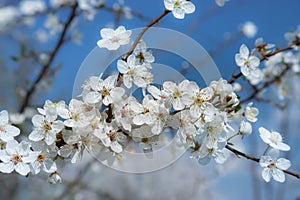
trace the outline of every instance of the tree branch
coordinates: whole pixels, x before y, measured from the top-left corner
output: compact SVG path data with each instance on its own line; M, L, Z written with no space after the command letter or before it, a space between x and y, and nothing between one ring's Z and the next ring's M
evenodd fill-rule
M123 60L127 60L127 59L133 52L135 48L139 42L146 31L151 27L157 23L165 16L172 11L166 10L165 9L163 13L162 13L146 25L139 34L135 40L131 48L127 53L125 57L124 56Z
M265 61L263 60L268 60L268 58L273 56L281 52L284 52L285 51L294 49L295 45L294 44L290 44L292 45L289 45L283 48L279 49L276 50L265 55L264 55L260 58L260 62ZM227 82L230 84L231 84L237 80L239 78L243 76L243 75L241 72L236 75L233 74L231 79Z
M286 67L278 76L275 76L272 80L265 82L260 88L256 88L255 86L254 90L251 95L250 95L244 99L239 102L242 104L254 98L262 91L271 85L279 80L280 80L280 78L286 74L290 68L287 64Z
M224 147L235 154L235 155L244 157L245 158L249 160L251 160L258 163L259 162L259 158L254 157L245 153L239 151L228 145L227 145ZM285 173L295 177L299 179L300 179L300 173L296 173L288 170L281 170Z
M66 36L67 31L69 28L76 15L76 10L78 6L77 2L76 4L75 4L71 7L72 9L70 14L65 24L64 23L64 28L60 35L58 40L53 50L51 51L49 59L47 63L42 66L42 69L30 87L26 92L26 94L23 102L20 107L19 112L22 114L29 103L31 96L35 93L36 89L37 86L49 70L60 48L64 42L65 34Z

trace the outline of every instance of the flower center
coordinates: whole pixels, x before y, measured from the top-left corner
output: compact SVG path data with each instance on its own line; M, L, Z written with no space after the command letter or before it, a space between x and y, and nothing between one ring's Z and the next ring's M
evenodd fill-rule
M16 164L20 162L22 162L22 156L17 154L13 154L13 157L11 159L12 163L13 161L15 165Z
M201 104L202 106L203 100L200 96L198 96L193 100L195 100L195 104L200 106Z
M0 126L0 132L3 132L4 130L4 128Z
M110 139L112 141L114 141L116 138L116 134L115 133L110 131L107 135Z
M79 119L79 114L77 113L72 113L71 118L72 119L75 121L78 121Z
M48 131L52 130L51 123L47 122L43 122L43 129L46 131Z
M39 162L43 162L45 159L45 155L41 154L39 154L37 158L38 163Z
M276 166L274 162L272 160L268 166L268 168L276 168Z
M180 91L177 89L176 88L173 94L174 98L180 98L182 96Z
M115 36L114 36L111 41L114 43L118 43L119 42L119 38Z
M139 59L141 65L144 61L145 59L145 58L142 52L140 52L137 56L136 54L136 58Z
M181 4L181 0L177 0L174 5L174 8L179 8Z
M164 118L164 114L163 113L159 113L157 116L158 121L159 120L163 120Z
M135 75L135 71L136 70L132 69L128 71L128 75L133 76Z
M109 90L104 87L103 87L101 91L103 97L108 96L110 94Z
M244 65L249 67L250 65L250 64L249 60L246 60L244 64Z

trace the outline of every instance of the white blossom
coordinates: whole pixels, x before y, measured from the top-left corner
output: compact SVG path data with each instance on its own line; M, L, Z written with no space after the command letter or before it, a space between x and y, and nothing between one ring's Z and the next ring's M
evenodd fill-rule
M281 134L275 131L271 131L271 132L266 129L262 127L260 127L259 130L261 139L267 144L276 149L284 151L288 151L290 150L290 146L282 142L282 138Z
M144 64L146 68L152 69L151 64L151 62L152 64L155 60L154 56L153 56L151 51L147 51L147 47L145 42L141 40L137 45L134 50L133 54L135 55L136 59L136 64Z
M105 105L107 106L112 103L117 103L121 101L124 94L125 94L125 90L123 88L115 86L117 81L117 76L110 76L103 80L99 77L98 77L92 76L94 77L90 77L86 85L84 86L85 90L82 95L85 102L89 104L96 104L101 102Z
M1 7L0 10L0 32L4 31L5 30L16 21L14 20L19 16L19 12L15 7L11 6L6 6L8 7Z
M22 14L27 15L34 15L32 14L43 12L46 8L45 2L40 0L22 0L20 4L20 10Z
M247 120L251 122L256 122L257 120L257 115L259 114L259 110L256 108L251 106L254 104L251 102L249 103L248 104L245 109L245 112L244 113Z
M246 21L248 22L245 22L242 26L241 30L244 35L249 38L251 38L255 37L255 34L256 36L258 29L257 31L257 27L253 22L249 21Z
M48 146L54 143L56 139L56 134L60 132L64 127L63 122L59 121L50 121L46 120L44 116L40 115L36 115L32 118L32 122L34 126L34 130L32 131L28 137L31 140L37 142L35 141L39 141L44 140Z
M122 60L118 60L117 65L118 71L123 74L123 81L124 85L128 88L131 88L133 83L139 87L146 87L148 83L147 83L143 77L144 77L147 72L147 68L142 65L136 65L136 59L134 55L130 55L127 60L127 62L126 62Z
M0 159L3 163L0 163L0 171L3 173L10 173L15 170L18 173L24 176L28 174L30 172L30 168L29 163L33 162L34 161L36 157L36 153L32 152L30 149L29 143L23 141L20 143L14 140L11 140L7 142L5 150L0 150Z
M49 29L49 32L51 36L55 35L63 29L62 25L59 20L58 16L54 14L49 14L46 19L44 23L45 28Z
M216 4L221 7L225 5L225 3L229 1L230 0L215 0Z
M239 129L239 134L244 135L242 136L246 135L250 135L252 132L252 127L250 123L246 121L243 120L240 124Z
M58 172L53 172L55 173L51 173L48 179L48 182L51 184L55 184L62 183L62 181L60 175L59 176Z
M103 39L99 40L97 43L97 45L101 48L106 48L109 50L117 50L121 45L125 45L129 43L132 31L128 30L126 30L124 26L120 26L115 30L109 28L105 28L101 29L100 34Z
M284 182L285 180L285 176L282 170L287 170L291 165L290 161L284 158L279 158L278 160L279 155L279 151L275 149L273 149L268 152L268 155L260 157L259 164L264 168L262 172L262 176L265 181L268 182L270 181L271 177L276 181L280 182Z
M36 155L36 160L31 163L31 166L33 174L37 174L39 173L41 169L47 173L52 173L56 171L57 170L56 163L53 161L55 156L57 155L56 149L52 147L46 146L44 142L38 142L32 144L32 147L34 151L38 152L37 157Z
M259 66L260 62L259 58L255 57L257 56L250 55L249 49L248 49L246 45L243 44L240 48L240 52L239 53L235 55L235 59L236 63L240 68L241 66L241 71L243 75L247 77L248 76L253 73L254 73L258 66Z
M0 112L0 139L6 142L7 142L14 139L14 137L19 135L20 134L20 130L16 127L9 124L9 119L8 112L5 110L4 110Z
M194 12L195 10L195 6L192 2L185 0L164 0L164 2L165 8L171 11L172 11L173 16L178 19L183 19L185 16L185 14L190 14Z
M186 97L185 97L188 86L190 82L187 80L185 80L180 83L179 83L177 87L176 83L169 81L164 82L163 85L164 91L167 96L166 101L168 104L172 105L175 110L183 110L187 102L185 102Z
M92 117L87 115L84 112L85 106L83 102L75 99L72 99L69 104L69 107L58 110L57 110L59 115L64 119L66 120L63 122L65 126L72 127L83 127L88 125L89 124L88 120Z

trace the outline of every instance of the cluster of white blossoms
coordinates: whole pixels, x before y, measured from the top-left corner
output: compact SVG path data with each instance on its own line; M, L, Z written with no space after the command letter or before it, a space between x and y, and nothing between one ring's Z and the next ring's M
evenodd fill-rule
M258 38L255 42L255 48L250 51L245 44L241 45L239 53L235 55L235 60L237 65L240 69L242 74L252 85L256 86L263 85L269 82L276 80L276 85L278 93L278 98L281 100L285 99L288 96L290 84L290 80L292 80L292 77L299 74L300 70L300 52L298 47L300 43L300 30L299 26L297 31L291 32L286 33L285 36L288 41L288 45L287 49L291 51L283 51L277 52L279 48L278 48L273 44L264 43L263 38Z
M178 83L166 81L159 86L153 83L152 64L155 60L152 52L147 49L147 45L141 39L130 56L126 55L117 61L118 74L105 77L102 75L89 77L82 85L82 92L78 99L73 99L67 104L63 101L55 103L47 100L42 108L38 108L38 113L32 117L33 130L28 137L19 143L15 137L20 134L20 129L10 124L7 111L1 111L0 116L0 138L1 142L0 159L0 171L4 173L10 173L14 171L24 176L30 173L34 175L43 171L49 174L49 182L56 183L61 181L56 163L58 159L75 163L79 161L84 151L93 152L100 148L106 155L102 158L111 163L122 154L130 142L145 143L155 140L154 138L165 133L169 130L175 130L179 136L178 144L188 148L192 158L205 165L212 159L221 164L227 160L226 148L233 145L231 139L237 136L244 137L252 133L252 123L256 123L259 112L250 102L243 108L233 86L223 79L212 81L208 86L201 88L195 82L187 80ZM282 171L290 168L290 162L282 158L278 159L278 150L287 151L291 148L282 142L282 138L279 133L267 130L261 127L259 133L264 142L268 144L268 148L260 159L260 164L264 169L262 175L267 182L272 176L276 181L283 182L285 178ZM255 52L262 56L274 50L268 50L272 45L261 44L256 46L257 51L250 52L246 45L241 46L240 53L236 55L236 63L241 68L241 72L251 83L256 84L262 80L257 77L262 73L265 78L268 74L259 68L260 61ZM116 30L105 28L100 31L102 39L97 42L98 46L110 50L116 50L122 45L130 44L131 31L126 30L124 26L119 26ZM167 9L171 11L176 18L184 18L185 13L192 13L196 9L191 2L184 0L164 0ZM278 58L283 54L278 54L265 62L275 62L275 66L280 62L286 61L293 72L299 72L299 59L292 65L295 54ZM142 90L142 98L137 98L133 95L131 90L134 85ZM288 35L291 41L299 46L299 34ZM227 0L219 1L218 5L223 5ZM58 2L74 2L67 0Z
M258 110L250 103L243 109L239 103L239 99L232 86L223 79L211 82L208 87L200 88L196 82L187 80L177 83L165 81L160 88L152 83L151 63L155 61L152 52L147 50L146 42L140 41L133 52L127 59L122 58L116 63L119 74L106 77L98 76L92 76L87 79L82 86L83 90L79 99L72 99L68 105L63 101L55 103L47 100L43 108L38 108L38 114L32 117L33 129L26 140L19 143L14 139L21 131L8 123L8 114L5 110L1 112L0 135L2 142L2 149L0 155L0 171L4 173L10 173L14 170L22 175L37 174L42 171L50 174L49 181L53 183L60 181L56 164L56 159L68 160L72 163L76 163L81 157L84 151L92 152L99 148L107 152L106 159L112 160L121 155L131 139L139 143L152 140L156 136L161 135L170 129L177 130L180 140L178 142L190 149L191 157L206 165L212 158L218 163L224 163L228 157L225 151L226 145L230 145L229 140L235 136L245 136L252 133L252 123L257 121ZM102 29L100 35L104 37L98 43L99 47L116 50L121 46L129 43L131 32L120 26L116 30L108 29ZM274 139L275 135L270 137L265 134L263 138L271 146L287 150L287 146ZM264 170L264 177L267 181L267 172L273 175L274 179L283 181L273 174L279 170L285 169L279 164L275 163L273 168L267 165L268 170ZM143 98L138 100L129 92L133 85L143 89ZM238 130L234 130L234 124L238 124ZM262 156L261 165L265 166L263 160ZM244 52L245 56L250 53Z
M287 170L291 165L290 161L284 158L279 158L278 160L279 155L279 151L288 151L290 150L290 146L282 142L282 137L279 133L275 131L271 131L271 132L266 129L260 126L259 130L261 139L267 144L268 144L268 148L260 159L259 164L264 168L262 172L262 176L265 181L269 182L272 176L274 180L275 180L279 182L284 182L285 180L285 176L282 170ZM270 151L269 147L271 147Z

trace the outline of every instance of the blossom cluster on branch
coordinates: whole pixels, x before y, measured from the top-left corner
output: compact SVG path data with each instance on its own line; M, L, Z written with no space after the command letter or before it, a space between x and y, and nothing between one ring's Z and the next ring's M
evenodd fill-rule
M237 93L237 88L232 85L238 78L243 77L252 84L256 92L261 92L270 85L276 82L279 89L279 97L283 99L285 90L285 80L292 76L299 74L299 60L300 28L296 31L285 34L290 44L287 48L279 49L273 45L264 43L262 39L257 40L254 49L250 51L244 43L240 48L240 52L235 56L235 61L241 72L228 81L222 78L211 82L207 87L200 88L196 82L185 80L179 83L168 81L163 82L159 87L153 83L152 64L155 59L143 40L137 38L133 51L121 56L117 63L118 74L107 76L102 75L89 77L82 85L82 92L79 99L73 99L68 103L46 101L43 108L38 108L38 114L32 117L33 128L27 139L19 142L14 138L20 134L20 130L9 122L9 115L7 111L0 112L0 138L1 142L0 159L0 172L5 173L10 173L14 171L24 176L30 173L34 175L43 171L49 174L49 182L54 183L61 182L56 162L58 159L75 163L79 161L84 151L93 152L97 149L101 149L106 154L105 159L112 163L121 157L129 142L134 142L151 149L160 136L170 130L176 130L179 137L178 145L184 145L189 151L191 158L195 159L202 164L206 164L213 159L216 163L223 164L228 158L227 150L235 146L230 139L237 137L244 137L249 135L253 132L251 123L256 123L259 112L250 101L245 107L240 97ZM267 143L267 148L262 154L258 164L263 167L262 176L268 183L272 176L276 181L284 182L285 178L284 172L291 166L290 161L284 158L279 158L279 151L289 151L291 147L284 143L280 133L260 127L258 131L263 142ZM104 48L115 51L122 45L130 43L131 31L120 25L116 30L105 28L100 31L102 39L97 42L98 48ZM184 0L164 0L165 8L179 19L183 19L185 15L194 12L195 8L194 3ZM134 85L142 91L142 99L136 98L130 91ZM77 1L83 10L90 6L89 1ZM75 3L75 1L60 1L59 4ZM224 5L225 1L217 0L218 5ZM40 5L34 12L38 12L44 8ZM265 60L264 68L259 68ZM251 96L248 101L257 96Z

